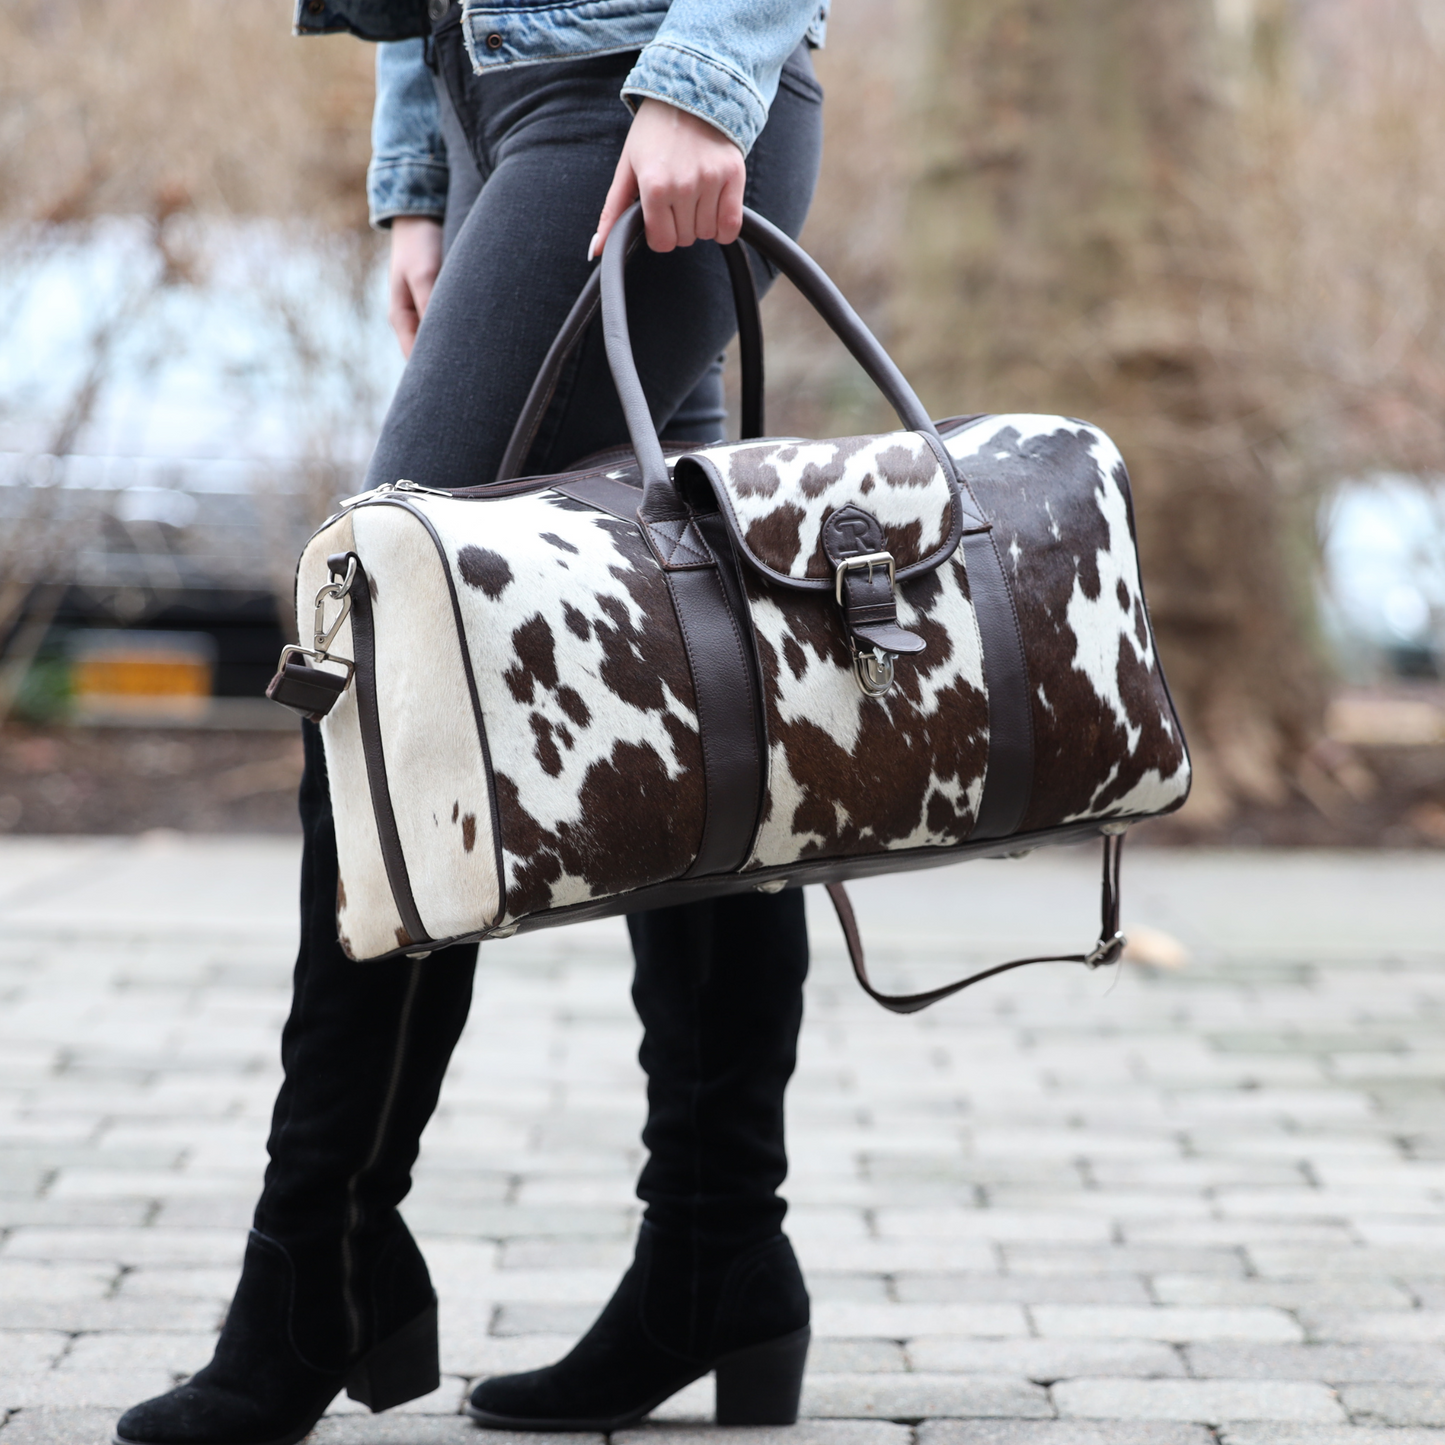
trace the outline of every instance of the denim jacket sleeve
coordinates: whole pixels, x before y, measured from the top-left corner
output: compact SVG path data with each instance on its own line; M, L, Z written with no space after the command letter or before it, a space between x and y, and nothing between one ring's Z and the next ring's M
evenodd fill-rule
M827 0L738 0L722 5L716 0L673 0L654 38L646 45L623 87L623 97L633 109L643 98L657 98L704 119L728 135L747 154L765 124L784 62L804 37L813 45L822 45L828 9Z
M448 182L447 156L441 130L439 104L430 70L426 66L421 38L378 44L376 59L376 95L372 126L372 156L366 176L371 225L385 230L396 216L423 216L439 219L444 215Z

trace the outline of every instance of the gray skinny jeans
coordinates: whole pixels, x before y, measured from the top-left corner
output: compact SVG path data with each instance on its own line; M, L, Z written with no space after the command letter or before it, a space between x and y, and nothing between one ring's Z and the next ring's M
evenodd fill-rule
M493 481L517 415L548 347L590 272L585 256L632 118L618 95L635 55L611 55L474 75L455 18L443 23L432 40L451 175L445 230L446 259L369 467L368 487L405 477L428 486L455 487ZM640 249L629 267L629 318L640 376L659 428L680 439L720 440L723 418L719 356L737 328L730 291L719 248L706 242L663 255ZM787 61L768 121L748 159L745 203L796 237L812 199L821 153L821 96L805 45ZM531 475L558 470L595 451L628 442L627 431L605 361L599 326L594 324L557 391L526 468ZM760 290L773 278L754 256Z

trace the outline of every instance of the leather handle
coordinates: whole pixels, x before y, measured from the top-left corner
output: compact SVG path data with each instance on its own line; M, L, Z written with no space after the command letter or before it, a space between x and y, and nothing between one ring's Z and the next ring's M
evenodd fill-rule
M1120 911L1120 871L1123 834L1104 836L1100 938L1089 954L1035 956L1005 962L938 988L910 995L888 995L874 988L868 976L860 930L844 885L837 883L825 885L845 938L855 976L866 993L884 1007L898 1014L914 1013L990 977L1031 964L1050 962L1080 963L1092 969L1117 962L1127 941L1119 931Z
M750 209L744 207L741 237L789 278L856 359L894 409L905 428L927 435L956 483L957 473L930 417L897 366L823 270L790 237ZM609 363L643 477L644 493L640 514L648 522L685 516L685 509L673 491L660 444L640 382L630 344L625 305L625 268L628 251L641 233L643 222L640 204L634 203L615 225L605 248L600 274L604 335Z
M546 355L516 421L495 480L503 481L522 476L536 436L564 369L597 312L601 298L601 268L595 266ZM763 336L757 290L752 270L740 243L721 247L731 282L738 325L741 378L741 438L747 440L765 435ZM629 258L642 237L640 229L628 245Z

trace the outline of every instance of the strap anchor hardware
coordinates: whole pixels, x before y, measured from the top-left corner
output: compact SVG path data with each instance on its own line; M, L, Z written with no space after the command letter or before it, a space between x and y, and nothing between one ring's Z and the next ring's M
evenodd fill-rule
M329 647L352 610L351 588L356 577L357 559L354 553L347 556L347 565L344 577L341 581L323 585L316 593L313 644L316 656L327 657ZM329 629L325 625L324 615L327 598L340 601L342 605L338 615Z
M1100 938L1094 947L1083 959L1083 963L1091 970L1114 963L1118 960L1127 944L1127 937L1121 932L1116 931L1109 939Z
M870 698L881 698L891 690L895 680L895 654L876 648L866 652L854 652L854 671L855 679L863 695Z
M355 662L333 654L328 650L353 608L351 589L357 575L358 562L355 554L348 554L343 580L323 585L316 595L312 648L290 643L283 648L276 673L266 688L268 698L315 722L320 722L350 685L356 671ZM328 629L325 622L325 606L328 598L342 602L339 614ZM334 663L345 669L344 677L328 672L315 664ZM338 557L331 560L333 575L342 571Z
M890 692L895 680L895 661L897 654L876 644L865 650L860 650L851 624L848 629L848 640L853 659L855 680L863 696L875 699L884 697ZM894 555L885 551L842 557L835 565L835 600L849 621L849 602L844 599L849 574L866 570L868 586L872 584L876 569L886 568L889 594L896 588L896 569Z

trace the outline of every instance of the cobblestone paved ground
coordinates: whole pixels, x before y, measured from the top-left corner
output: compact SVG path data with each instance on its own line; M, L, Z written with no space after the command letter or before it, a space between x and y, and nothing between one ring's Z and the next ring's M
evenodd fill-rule
M1445 1445L1445 859L1439 856L1138 853L1126 862L1126 921L1168 929L1194 952L1178 972L1129 966L1116 978L1063 968L1011 975L910 1020L878 1011L848 977L832 920L819 908L802 1064L790 1098L792 1234L810 1277L816 1328L801 1425L792 1430L727 1432L765 1445ZM99 1445L117 1411L201 1365L231 1290L260 1173L291 951L295 848L288 840L200 840L165 835L129 842L16 839L0 845L0 1445ZM475 1005L405 1212L425 1245L441 1295L445 1386L434 1396L378 1418L343 1400L317 1430L317 1445L491 1445L456 1414L469 1379L552 1359L590 1319L629 1257L642 1096L624 933L613 921L487 947ZM1057 853L869 884L856 893L878 976L904 986L1010 950L1087 944L1094 918L1094 856ZM711 1431L708 1381L678 1396L616 1445L684 1445Z

